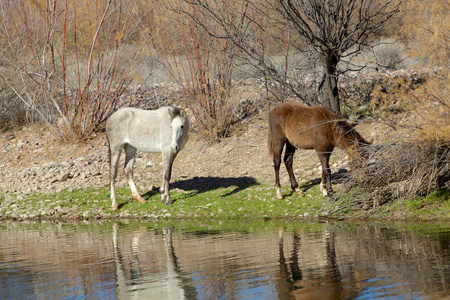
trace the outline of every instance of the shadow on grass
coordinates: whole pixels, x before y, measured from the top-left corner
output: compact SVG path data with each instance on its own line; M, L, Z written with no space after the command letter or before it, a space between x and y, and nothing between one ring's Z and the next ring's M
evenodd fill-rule
M220 197L224 197L235 194L252 186L258 185L258 182L252 177L245 176L243 177L195 177L191 179L177 181L170 184L170 189L171 193L174 189L184 190L188 196L193 196L202 193L221 188L236 187ZM147 199L152 197L154 195L159 193L159 191L149 191L142 196Z
M340 171L342 172L336 172L331 174L331 178L332 184L338 184L342 183L345 178L348 174L348 172L344 172ZM321 177L319 178L313 179L301 185L300 184L300 189L304 192L308 191L310 189L314 186L319 185L321 181Z
M125 206L130 203L131 203L132 200L122 203L118 203L118 210L120 210Z

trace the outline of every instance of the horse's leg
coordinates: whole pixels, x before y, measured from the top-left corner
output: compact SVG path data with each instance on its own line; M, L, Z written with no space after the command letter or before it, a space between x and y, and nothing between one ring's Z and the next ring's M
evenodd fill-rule
M115 180L117 175L118 163L122 150L122 146L118 147L115 147L111 145L109 145L109 150L110 170L110 178L111 200L112 202L111 209L116 210L118 210L118 205L116 200L115 185Z
M167 151L162 153L162 157L164 169L162 184L161 188L160 189L161 197L161 201L165 202L167 206L168 205L172 205L172 201L170 197L169 188L170 178L171 180L172 165L176 155L176 153L174 153L170 150Z
M129 185L132 193L132 198L138 202L141 203L146 203L147 201L140 196L135 184L133 180L133 168L135 157L136 152L136 148L132 147L132 146L127 144L124 148L125 148L126 157L125 162L125 172L127 176Z
M273 156L273 160L275 175L275 181L277 198L281 200L283 197L281 192L280 179L279 174L281 162L281 156L284 146L285 141L281 140L277 142L275 142L272 140L270 144L271 146L270 152L271 152Z
M284 158L284 163L288 172L290 178L291 184L291 188L296 192L298 196L304 196L304 193L299 189L298 184L293 171L293 160L296 149L288 140L286 143L285 155Z
M329 161L332 151L328 150L318 152L318 154L322 167L322 177L320 185L320 189L324 197L328 197L332 202L333 198L333 191L331 183L331 170L329 165Z

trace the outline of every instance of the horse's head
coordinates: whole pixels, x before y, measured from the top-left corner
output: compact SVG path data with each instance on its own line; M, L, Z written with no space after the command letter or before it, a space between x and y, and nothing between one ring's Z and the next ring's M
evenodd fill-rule
M187 137L189 129L189 125L186 113L185 111L178 108L173 107L169 107L169 113L172 119L171 122L170 127L172 131L172 135L171 148L173 151L178 152L184 145L187 140Z
M373 143L373 139L372 139L368 141L361 137L355 144L355 145L349 153L349 157L350 169L353 170L360 168L369 157L369 150L368 146L372 144Z
M373 143L373 139L369 140L364 139L360 133L354 128L356 124L350 124L344 121L340 121L336 124L339 128L341 133L340 140L341 145L337 145L341 148L346 148L349 156L349 161L351 170L357 169L368 159L369 153L367 147Z

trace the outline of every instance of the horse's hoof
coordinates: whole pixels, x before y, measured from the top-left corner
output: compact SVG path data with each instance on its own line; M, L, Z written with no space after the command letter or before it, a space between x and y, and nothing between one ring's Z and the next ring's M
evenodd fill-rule
M277 197L278 200L282 200L283 198L284 197L280 194L278 194Z
M119 206L118 208L118 205L112 205L111 208L113 210L118 210Z
M141 204L146 203L148 202L143 198L140 196L133 196L133 199L139 203Z
M304 197L306 195L299 189L297 189L295 190L298 196L300 197Z
M168 206L170 206L174 203L171 201L170 201L166 202L167 207Z

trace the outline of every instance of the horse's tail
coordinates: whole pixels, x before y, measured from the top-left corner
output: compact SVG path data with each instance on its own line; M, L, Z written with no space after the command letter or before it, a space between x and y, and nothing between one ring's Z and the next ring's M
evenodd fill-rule
M111 147L108 135L106 135L107 139L108 147L108 160L110 166L111 164Z
M273 148L273 144L271 130L270 121L269 119L268 134L268 148L269 154L272 158L274 154Z

